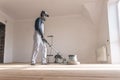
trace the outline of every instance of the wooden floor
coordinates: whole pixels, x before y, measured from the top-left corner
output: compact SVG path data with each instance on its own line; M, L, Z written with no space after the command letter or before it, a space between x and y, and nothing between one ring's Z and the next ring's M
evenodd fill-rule
M120 65L107 65L109 64L103 65L99 65L96 64L92 65L94 64L89 65L85 64L77 65L62 65L54 64L46 65L42 65L38 64L33 66L29 64L0 64L0 80L120 80Z

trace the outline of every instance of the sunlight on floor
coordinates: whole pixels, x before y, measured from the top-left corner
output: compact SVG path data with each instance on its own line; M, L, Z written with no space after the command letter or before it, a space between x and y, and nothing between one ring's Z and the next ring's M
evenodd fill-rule
M26 64L0 64L0 70L120 70L120 65L114 65L104 64L106 65L102 64L87 64L73 65L61 65L57 64L43 65L38 64L34 65Z

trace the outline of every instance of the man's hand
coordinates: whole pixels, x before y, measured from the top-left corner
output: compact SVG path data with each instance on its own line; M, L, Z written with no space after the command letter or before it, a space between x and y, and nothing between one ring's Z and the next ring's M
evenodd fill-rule
M49 46L50 48L51 46L45 38L42 38L43 42L47 43Z

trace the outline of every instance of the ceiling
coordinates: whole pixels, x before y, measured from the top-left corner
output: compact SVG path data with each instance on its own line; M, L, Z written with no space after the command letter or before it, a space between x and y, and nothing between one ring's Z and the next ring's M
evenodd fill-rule
M90 3L98 3L103 0L0 0L0 9L7 14L15 19L31 19L36 17L39 16L40 11L43 10L47 11L50 15L51 16L58 16L73 15L77 15L81 13L82 11L83 13L83 5Z

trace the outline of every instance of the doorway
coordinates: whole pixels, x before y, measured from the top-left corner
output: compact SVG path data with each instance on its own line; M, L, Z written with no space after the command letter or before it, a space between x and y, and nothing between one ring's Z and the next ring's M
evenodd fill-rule
M4 61L4 49L5 37L5 24L4 24L0 22L0 63L3 63Z

